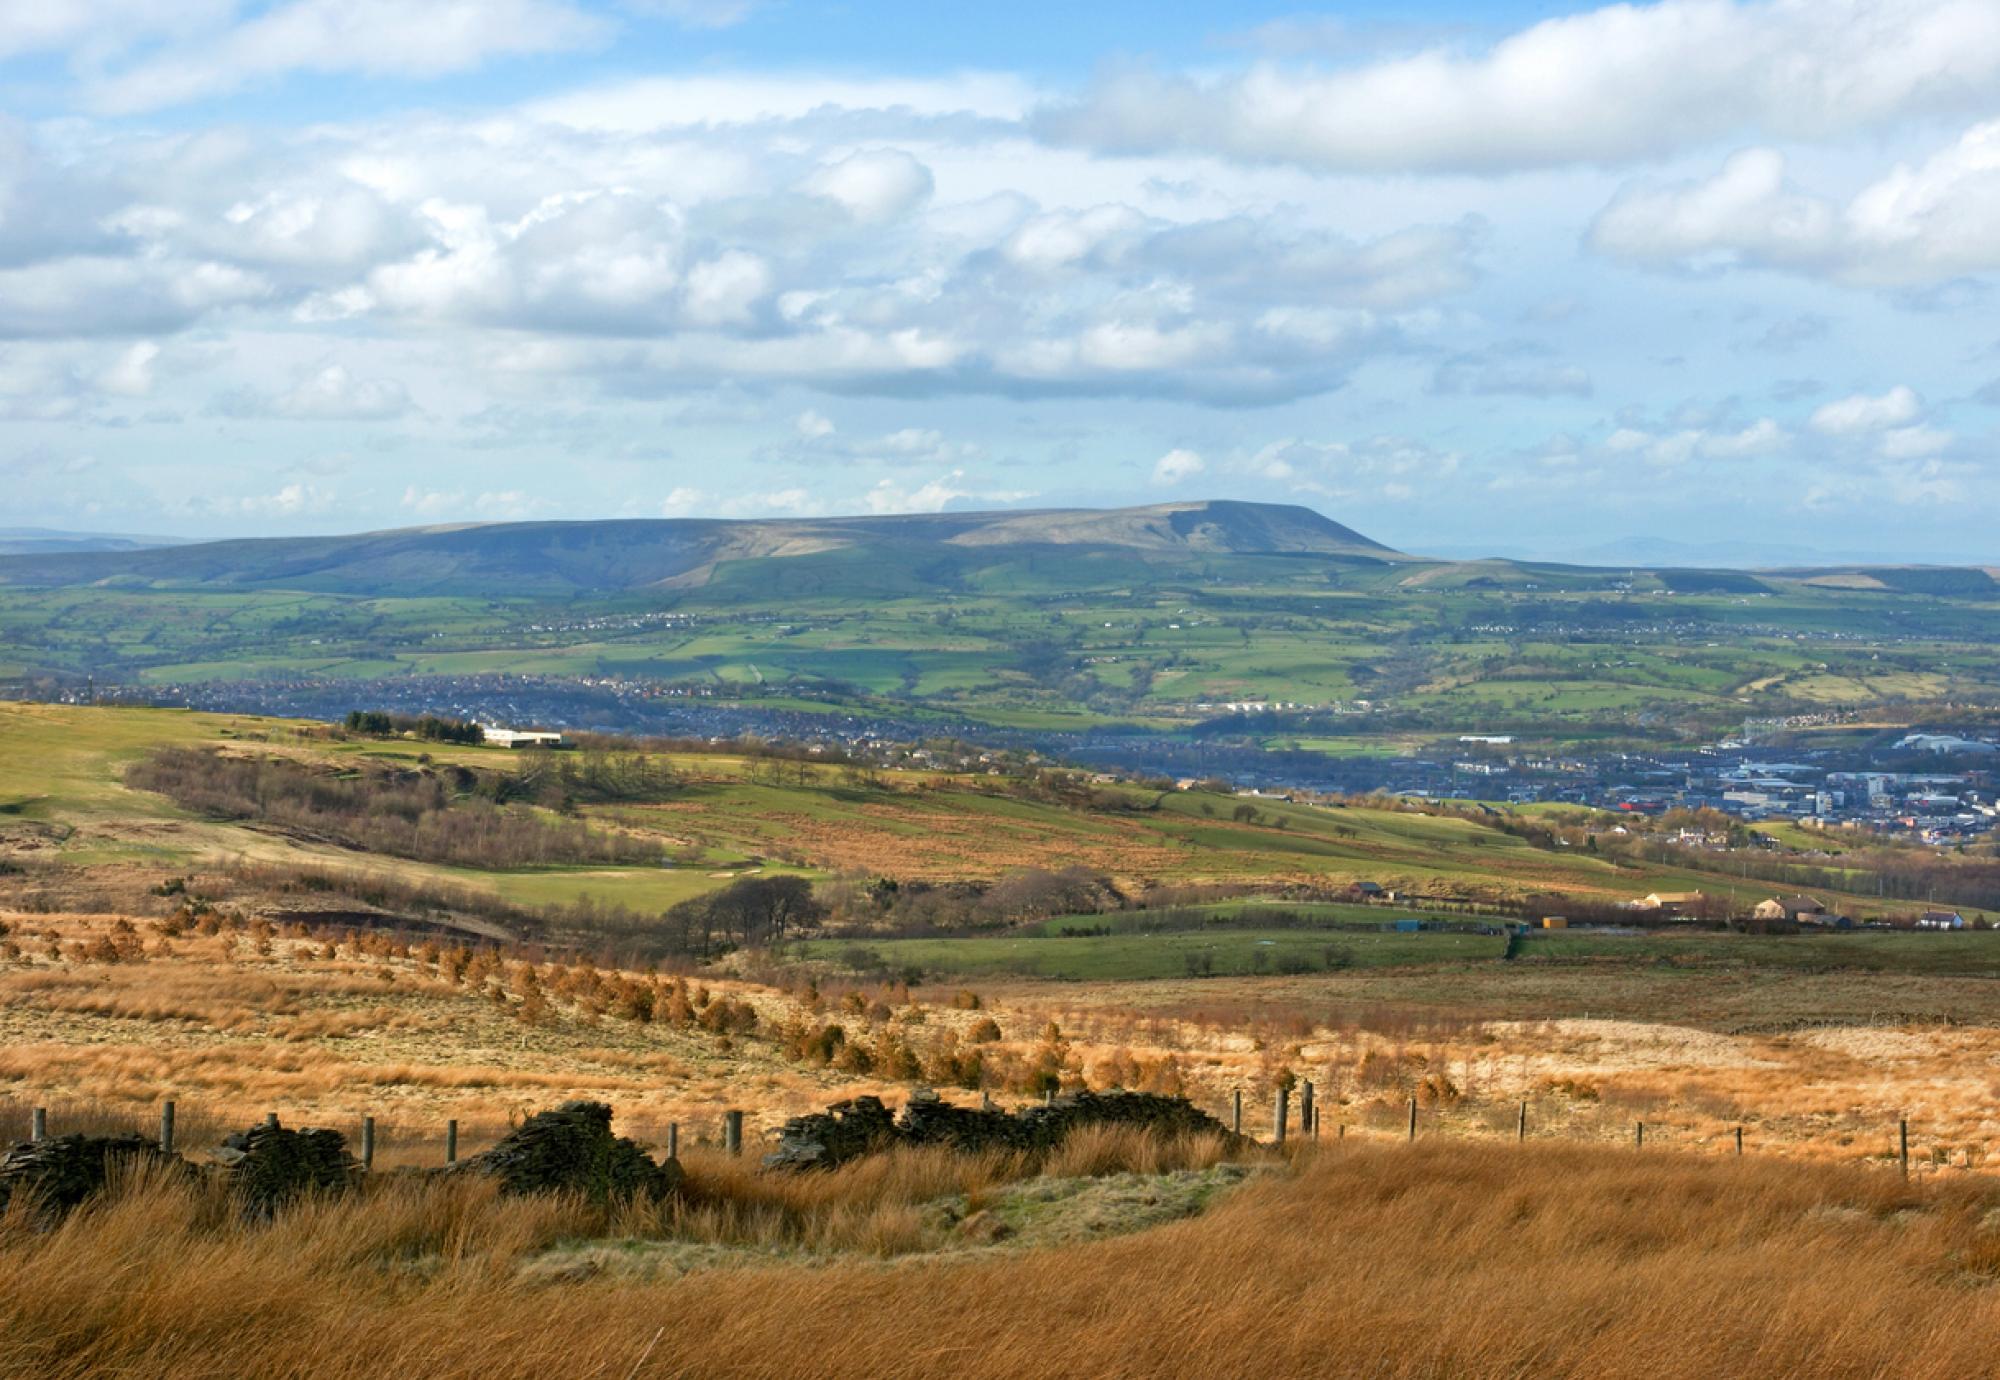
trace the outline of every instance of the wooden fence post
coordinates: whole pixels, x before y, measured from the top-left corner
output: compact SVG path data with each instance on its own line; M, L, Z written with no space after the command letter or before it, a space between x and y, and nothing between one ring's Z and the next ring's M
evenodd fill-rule
M1734 1136L1735 1140L1735 1152L1738 1157L1741 1157L1743 1153L1743 1128L1739 1126L1735 1128Z
M1241 1136L1243 1125L1243 1095L1240 1088L1235 1090L1233 1100L1234 1104L1232 1130L1237 1135Z
M161 1105L159 1143L161 1153L169 1155L174 1154L176 1110L175 1101L167 1100Z
M677 1160L678 1153L679 1128L678 1123L670 1123L668 1129L667 1147L668 1151L668 1158Z
M1415 1097L1411 1097L1408 1102L1408 1140L1414 1142L1417 1132L1418 1102Z
M1635 1148L1643 1148L1645 1129L1643 1121L1635 1121Z
M1282 1146L1286 1140L1289 1115L1289 1089L1281 1086L1276 1091L1274 1101L1274 1117L1273 1144Z
M455 1164L457 1160L458 1140L458 1120L449 1118L446 1129L446 1138L445 1159L447 1164Z
M280 1124L278 1114L274 1111L267 1113L264 1122L264 1126L268 1129L277 1129Z
M1524 1100L1519 1104L1517 1118L1517 1142L1526 1142L1528 1103Z
M744 1114L741 1110L725 1110L724 1125L724 1147L726 1152L732 1155L741 1154L743 1118Z
M373 1116L364 1116L361 1131L361 1163L364 1171L371 1171L375 1151L376 1133L376 1124Z
M36 1143L47 1139L47 1109L39 1107L32 1110L31 1119L31 1134L30 1139Z
M1308 1079L1302 1082L1300 1108L1302 1129L1309 1138L1316 1134L1315 1121L1315 1092L1313 1083Z
M1909 1166L1908 1122L1907 1118L1900 1118L1899 1123L1899 1156L1901 1171L1904 1177L1908 1176Z

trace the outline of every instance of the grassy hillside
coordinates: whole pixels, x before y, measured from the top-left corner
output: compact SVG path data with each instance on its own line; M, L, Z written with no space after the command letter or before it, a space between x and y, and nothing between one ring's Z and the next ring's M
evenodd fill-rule
M759 558L807 563L830 552L863 555L882 565L886 554L949 568L964 553L1000 548L1096 554L1125 553L1165 556L1267 553L1295 556L1363 555L1393 559L1397 553L1310 510L1294 506L1229 502L1189 502L1116 510L1067 510L750 521L674 519L523 523L423 528L345 536L224 541L162 550L52 552L0 558L0 583L45 587L93 585L307 589L361 595L478 593L498 586L539 593L609 592L704 580L716 563Z
M663 755L659 769L671 783L643 798L515 807L565 830L580 827L664 852L664 865L587 862L514 867L361 851L338 831L267 819L217 817L126 784L128 765L165 745L195 747L353 777L363 766L431 776L460 767L503 784L529 760L501 749L348 736L308 723L173 711L0 704L0 848L19 861L76 872L85 883L139 892L181 868L249 863L308 868L487 897L528 910L586 900L649 915L747 876L790 872L828 883L988 884L1030 870L1088 869L1132 897L1171 888L1219 886L1241 895L1325 895L1364 880L1411 895L1418 915L1428 897L1502 904L1551 895L1605 903L1662 891L1702 891L1748 903L1772 887L1698 868L1609 858L1582 849L1540 847L1502 828L1506 814L1467 819L1410 808L1328 808L1190 791L1109 788L1072 799L1017 779L914 772L868 773L713 752ZM1864 917L1882 912L1865 875L1854 874L1849 895L1826 891L1826 900ZM1150 950L1140 975L1180 972L1178 941ZM1234 942L1217 971L1250 970L1257 944ZM1279 972L1291 947L1324 942L1282 938L1269 958ZM1096 973L1095 962L1050 969L1068 975ZM1375 912L1339 917L1372 923Z

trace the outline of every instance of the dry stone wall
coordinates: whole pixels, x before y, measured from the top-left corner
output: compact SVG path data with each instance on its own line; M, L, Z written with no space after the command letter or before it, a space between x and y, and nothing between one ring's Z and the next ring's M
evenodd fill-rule
M958 1106L944 1101L933 1091L919 1088L896 1119L878 1098L865 1097L834 1104L825 1112L793 1118L780 1130L778 1148L764 1159L767 1168L795 1170L831 1166L897 1145L946 1145L969 1153L995 1149L1038 1154L1055 1148L1072 1133L1087 1126L1120 1125L1143 1127L1168 1134L1192 1133L1217 1135L1229 1141L1240 1140L1220 1122L1181 1097L1122 1091L1072 1093L1017 1111Z

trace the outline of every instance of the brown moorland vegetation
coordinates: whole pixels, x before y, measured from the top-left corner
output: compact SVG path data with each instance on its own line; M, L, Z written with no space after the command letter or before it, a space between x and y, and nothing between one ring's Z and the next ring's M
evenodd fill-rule
M603 1212L566 1199L498 1200L482 1185L390 1181L357 1199L308 1204L261 1225L206 1190L134 1183L45 1232L19 1212L0 1222L0 1374L54 1380L106 1374L286 1374L331 1377L608 1375L879 1376L1442 1375L1948 1377L1991 1373L2000 1361L2000 1194L1984 1179L1911 1184L1890 1173L1577 1147L1440 1144L1318 1149L1240 1185L1188 1219L1105 1240L981 1245L963 1230L943 1245L919 1226L926 1194L951 1194L963 1209L996 1190L988 1167L929 1156L767 1186L726 1167L691 1166L698 1188L689 1206ZM743 1215L738 1194L790 1200L725 1249L662 1256L665 1241L703 1237L702 1214ZM827 1223L847 1213L840 1230L793 1230L787 1220Z
M837 1097L871 1092L897 1102L916 1083L1017 1103L1050 1088L1113 1087L1185 1094L1216 1115L1244 1093L1247 1131L1266 1134L1274 1089L1290 1079L1315 1082L1327 1136L1399 1136L1415 1097L1423 1136L1510 1137L1524 1100L1534 1138L1624 1142L1644 1120L1649 1143L1716 1152L1743 1126L1754 1154L1880 1161L1906 1116L1919 1169L1957 1174L1979 1169L2000 1145L1990 1070L2000 1058L1999 986L1989 980L1864 974L1704 974L1698 986L1674 969L1465 964L1287 978L909 988L786 969L680 975L605 965L573 954L236 921L211 912L191 921L60 914L9 917L0 945L0 1138L23 1135L28 1106L57 1108L56 1128L74 1128L75 1109L100 1109L141 1126L169 1096L189 1115L239 1127L274 1109L287 1119L354 1129L365 1114L379 1119L385 1163L437 1163L444 1119L458 1118L468 1150L489 1142L525 1113L572 1095L609 1100L654 1145L676 1121L686 1140L717 1135L723 1108L746 1109L752 1137Z

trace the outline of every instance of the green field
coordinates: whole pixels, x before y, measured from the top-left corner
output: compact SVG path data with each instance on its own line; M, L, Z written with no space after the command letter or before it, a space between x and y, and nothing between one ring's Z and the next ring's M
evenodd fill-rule
M1053 795L1031 780L899 771L860 776L829 766L785 765L720 751L668 755L673 780L653 798L576 807L585 823L657 841L665 866L555 866L489 871L353 852L331 839L194 816L162 796L126 788L123 768L157 746L204 745L252 756L278 754L337 773L367 761L519 770L525 759L505 750L331 734L319 724L176 711L0 704L0 840L39 862L154 870L236 860L318 867L476 891L531 907L590 900L652 914L753 871L790 871L835 885L863 886L875 880L980 887L1031 870L1085 869L1132 899L1173 886L1219 886L1238 896L1309 896L1320 903L1286 907L1316 923L1376 923L1380 908L1326 904L1323 899L1365 880L1408 896L1412 915L1574 898L1616 903L1658 891L1701 891L1746 905L1777 887L1691 866L1669 866L1537 843L1506 828L1515 812L1453 814L1425 807L1317 806L1194 791L1098 786L1079 798ZM1256 910L1236 901L1217 912L1250 911L1238 924L1273 931L1270 945L1242 942L1240 930L1173 942L1164 956L1146 959L1149 975L1186 970L1179 944L1215 943L1214 971L1252 971L1260 947L1275 967L1326 956L1300 933L1257 923ZM1827 902L1862 918L1886 913L1864 873L1849 871L1846 892L1815 887ZM1152 952L1123 933L1109 947L1123 955ZM1866 945L1870 935L1829 942ZM1374 962L1361 951L1341 962ZM1078 923L1126 923L1116 916Z
M797 946L800 956L861 971L917 969L929 975L971 978L1016 977L1074 981L1173 979L1193 976L1292 975L1431 965L1498 964L1506 943L1501 937L1449 932L1356 932L1348 929L1243 929L1067 937L1034 936L812 941ZM2000 933L1880 933L1773 938L1726 933L1634 935L1580 932L1532 936L1512 966L1524 975L1541 966L1661 966L1687 970L1777 973L1863 973L1924 976L2000 978Z
M515 673L703 684L777 708L841 705L961 718L1005 728L1056 729L1120 722L1185 725L1243 701L1297 705L1256 735L1268 744L1331 753L1397 751L1434 734L1478 730L1562 743L1620 735L1679 742L1758 716L2000 698L2000 599L1990 586L1846 589L1775 575L1677 583L1676 574L1469 563L1357 562L1223 554L1167 560L1122 553L1000 550L958 554L926 576L869 562L857 551L723 561L706 583L634 593L487 598L202 587L0 588L0 636L14 681L67 677L157 685L225 680ZM1368 711L1338 717L1331 708L1366 700Z

